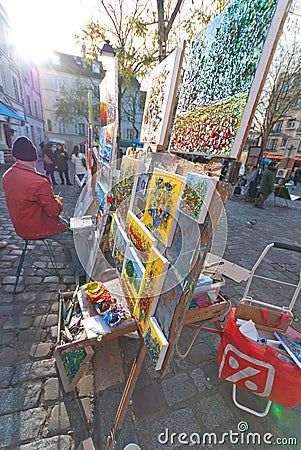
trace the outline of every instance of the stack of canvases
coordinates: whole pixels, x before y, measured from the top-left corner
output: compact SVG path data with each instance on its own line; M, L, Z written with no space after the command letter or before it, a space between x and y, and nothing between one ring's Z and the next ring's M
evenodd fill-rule
M172 243L177 222L180 212L198 223L203 223L215 189L217 178L195 173L187 173L186 177L160 169L154 168L152 174L139 173L139 161L132 158L127 157L122 161L121 174L126 176L120 182L117 189L119 196L120 206L113 215L109 237L109 243L129 309L135 318L144 337L148 350L157 370L161 368L168 345L168 342L161 329L155 316L156 308L167 272L171 265L167 258L163 254ZM136 172L136 191L143 191L146 196L145 210L138 216L131 210L132 206L125 200L122 204L122 199L126 199L130 191L132 193ZM129 180L129 168L132 164L132 169ZM150 189L145 190L148 184Z

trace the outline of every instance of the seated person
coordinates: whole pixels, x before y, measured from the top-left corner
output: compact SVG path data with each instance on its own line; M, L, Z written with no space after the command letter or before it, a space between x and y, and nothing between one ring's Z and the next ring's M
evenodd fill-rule
M23 136L16 139L13 145L12 154L16 159L16 163L4 173L2 181L8 209L13 225L17 234L22 238L26 240L34 240L47 238L56 241L69 249L74 263L76 273L78 277L83 277L85 272L81 265L74 246L73 234L66 224L61 220L60 215L63 210L63 198L53 193L52 187L48 176L36 172L37 156L36 148L27 137Z

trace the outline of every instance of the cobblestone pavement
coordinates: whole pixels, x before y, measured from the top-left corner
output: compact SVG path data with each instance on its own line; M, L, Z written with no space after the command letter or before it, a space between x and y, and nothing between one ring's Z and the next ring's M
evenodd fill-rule
M97 450L103 449L105 437L109 433L133 359L140 341L126 337L96 347L93 362L74 393L65 394L61 388L53 357L57 336L58 290L75 289L73 270L58 244L54 244L53 249L60 272L60 278L53 274L51 263L43 245L39 243L32 244L26 257L22 276L15 294L11 294L17 266L24 242L16 236L9 218L1 185L0 194L0 240L8 240L8 246L0 251L1 274L0 319L0 449L52 450L77 448L79 442L91 433ZM194 446L194 448L239 449L263 449L271 447L264 443L258 444L258 439L263 439L265 433L271 433L273 443L280 437L284 445L277 444L275 448L301 448L300 405L293 409L286 409L273 405L267 417L259 418L235 407L231 397L231 384L217 378L217 350L219 339L217 335L201 332L185 360L175 355L164 379L159 378L146 357L116 448L121 450L126 443L137 442L143 450L186 449L188 445L179 441L188 439L179 433L185 433L197 443L197 435L207 432L216 433L218 439L224 434L248 428L248 432L258 432L257 441L248 444L240 439L248 433L240 433L235 444L227 436L224 442ZM290 202L290 208L282 208L282 200L277 199L280 206L274 206L272 200L268 200L266 210L259 210L237 198L230 198L227 203L228 238L224 258L250 269L266 245L274 241L301 244L300 214L301 202ZM261 275L296 283L300 269L300 254L274 249L265 257ZM259 279L252 293L257 298L276 304L288 304L293 294L288 288ZM72 215L79 190L71 186L55 186L55 193L61 191L65 199L65 215ZM246 283L237 284L227 278L223 292L235 303L239 302ZM239 391L239 400L249 406L264 409L265 402L246 391ZM178 348L184 353L192 337L192 330L184 330ZM300 297L294 310L297 319L301 318ZM297 444L289 443L289 438L297 438ZM0 166L1 177L7 167ZM256 220L256 225L247 224L251 220Z

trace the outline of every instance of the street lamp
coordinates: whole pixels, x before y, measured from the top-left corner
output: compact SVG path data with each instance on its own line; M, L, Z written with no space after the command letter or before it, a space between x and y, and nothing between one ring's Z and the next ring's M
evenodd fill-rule
M100 56L102 56L115 57L116 53L111 45L109 40L105 40L105 43L102 48L100 52Z

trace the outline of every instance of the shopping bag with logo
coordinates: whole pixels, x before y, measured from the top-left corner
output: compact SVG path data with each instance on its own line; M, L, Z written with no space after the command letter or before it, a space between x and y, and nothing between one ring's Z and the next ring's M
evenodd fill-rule
M258 395L285 407L291 408L297 405L301 400L301 369L295 364L283 361L283 356L276 348L269 345L263 346L249 339L241 333L235 320L236 312L236 307L233 307L228 318L218 349L218 357L219 377L248 390Z

